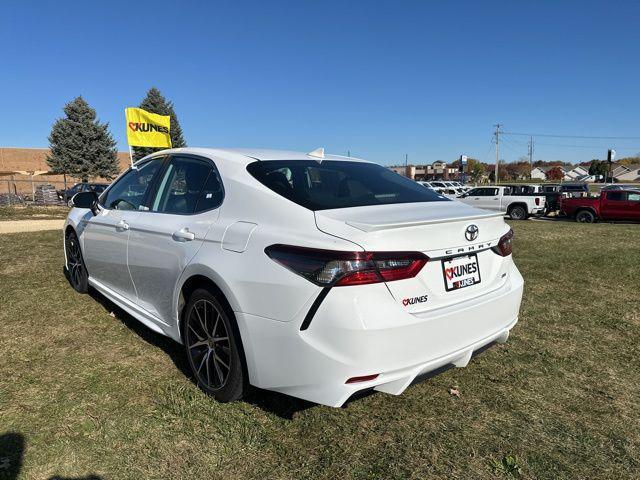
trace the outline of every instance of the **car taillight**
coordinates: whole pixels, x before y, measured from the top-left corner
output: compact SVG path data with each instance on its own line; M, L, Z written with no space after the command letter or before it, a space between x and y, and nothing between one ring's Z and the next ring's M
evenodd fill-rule
M540 204L540 199L541 198L537 197L535 199L535 203L538 207Z
M514 234L513 230L510 229L506 234L502 236L496 246L492 247L492 250L499 255L505 257L512 254L513 248L513 244Z
M327 250L277 244L265 248L265 253L272 259L278 263L315 284L321 286L344 286L370 284L405 279L415 277L427 262L429 258L420 252L352 252Z

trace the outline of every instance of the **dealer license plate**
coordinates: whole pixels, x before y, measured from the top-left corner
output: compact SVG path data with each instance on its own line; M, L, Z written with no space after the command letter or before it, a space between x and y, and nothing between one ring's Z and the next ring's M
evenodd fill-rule
M451 291L466 287L480 283L481 279L478 262L476 253L442 260L442 266L446 291Z

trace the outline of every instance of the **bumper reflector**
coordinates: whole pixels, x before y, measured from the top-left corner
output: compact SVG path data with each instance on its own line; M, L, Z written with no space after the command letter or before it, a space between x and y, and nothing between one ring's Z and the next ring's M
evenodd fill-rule
M376 379L379 375L380 374L375 374L371 375L359 376L349 378L345 383L348 384L363 382L364 382Z

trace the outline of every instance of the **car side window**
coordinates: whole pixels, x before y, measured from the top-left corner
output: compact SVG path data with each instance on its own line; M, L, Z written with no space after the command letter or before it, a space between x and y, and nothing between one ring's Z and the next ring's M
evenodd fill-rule
M161 213L189 215L216 207L221 203L223 192L219 176L212 166L208 161L187 157L173 157L160 181L159 187L150 210Z
M625 201L626 199L626 192L620 191L609 191L607 195L607 199L610 201Z
M640 202L640 193L635 193L629 192L628 195L628 201L633 202Z
M139 210L145 196L151 184L155 174L157 173L162 163L162 159L154 159L138 165L130 170L121 178L108 190L101 197L99 202L108 209L127 210Z
M224 193L222 183L217 171L214 169L210 169L210 172L196 204L195 213L201 212L215 208L222 204Z

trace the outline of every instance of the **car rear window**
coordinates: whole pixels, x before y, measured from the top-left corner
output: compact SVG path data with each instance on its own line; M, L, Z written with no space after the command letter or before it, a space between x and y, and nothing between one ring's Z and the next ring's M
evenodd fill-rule
M327 160L320 162L309 160L276 160L272 161L257 161L247 166L248 172L264 185L284 197L311 210L318 210L365 206L405 203L446 201L450 200L413 181L377 164L361 162Z

